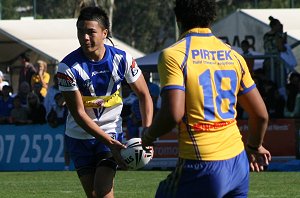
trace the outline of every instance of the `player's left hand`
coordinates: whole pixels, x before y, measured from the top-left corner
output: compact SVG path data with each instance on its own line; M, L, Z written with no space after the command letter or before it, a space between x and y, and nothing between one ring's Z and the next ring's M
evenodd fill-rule
M254 171L259 172L264 170L264 166L267 166L271 160L271 155L269 151L262 146L261 146L256 150L250 148L246 146L246 152L247 152L250 165L251 172L252 171Z

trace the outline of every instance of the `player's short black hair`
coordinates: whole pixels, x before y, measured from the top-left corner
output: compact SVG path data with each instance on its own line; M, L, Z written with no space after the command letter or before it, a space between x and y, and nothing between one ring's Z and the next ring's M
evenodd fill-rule
M110 36L110 31L109 33L110 28L110 24L108 16L104 9L101 7L83 7L85 8L81 9L80 14L77 20L77 24L76 25L78 26L79 21L97 21L103 28L108 30L108 36Z
M174 11L177 19L182 25L184 29L190 29L196 27L207 27L215 20L216 14L216 4L215 0L176 0Z

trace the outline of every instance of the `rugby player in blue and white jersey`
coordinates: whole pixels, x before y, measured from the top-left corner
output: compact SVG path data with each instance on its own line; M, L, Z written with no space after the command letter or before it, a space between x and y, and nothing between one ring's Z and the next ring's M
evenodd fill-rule
M121 93L121 82L126 80L139 98L143 127L147 127L151 124L153 113L153 103L143 76L141 71L130 54L124 51L108 45L104 44L105 39L109 36L109 23L108 16L101 7L87 7L82 9L77 21L77 35L80 43L80 47L65 57L59 64L57 76L59 80L59 87L65 99L70 113L67 119L65 136L67 148L70 154L87 197L102 197L109 198L114 197L113 192L113 183L117 165L127 167L120 154L120 150L126 147L121 143L122 135L122 120L120 116L123 105Z

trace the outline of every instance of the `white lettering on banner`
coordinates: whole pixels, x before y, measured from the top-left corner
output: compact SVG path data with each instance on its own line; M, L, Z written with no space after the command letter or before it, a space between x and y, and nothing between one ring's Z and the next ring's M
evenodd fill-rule
M177 146L168 146L166 147L161 146L157 147L154 147L154 153L158 155L176 155L178 154L178 150Z
M49 134L35 134L33 135L23 134L21 135L0 135L0 163L4 163L8 164L12 163L12 154L14 159L19 159L19 163L64 163L63 151L64 152L64 134L57 134L53 135ZM54 146L54 142L58 143L58 147ZM52 154L55 152L55 155ZM19 152L15 152L18 150Z
M52 149L53 141L53 139L51 135L47 134L44 136L44 141L45 139L48 143L48 146L43 158L43 162L50 163L54 162L53 161L53 157L51 157L49 156Z
M64 159L63 155L64 157L63 151L64 153L64 136L61 134L56 134L55 136L55 140L58 140L59 141L59 145L60 145L58 150L55 156L54 161L57 163L63 163L64 161Z
M4 141L2 136L0 134L0 160L1 162L4 154Z
M20 158L20 163L29 163L30 161L28 156L25 155L28 154L29 149L30 145L30 143L29 136L24 134L24 135L21 136L21 141L22 139L25 143L25 146Z
M8 144L8 150L6 158L6 163L9 163L11 159L13 150L13 148L15 140L15 136L13 135L5 135L4 139L2 135L0 135L0 162L1 162L4 155L5 150L5 146L4 142L6 141L10 142Z
M275 124L273 125L269 125L267 130L269 131L273 130L288 131L289 130L289 126L287 125L279 125Z

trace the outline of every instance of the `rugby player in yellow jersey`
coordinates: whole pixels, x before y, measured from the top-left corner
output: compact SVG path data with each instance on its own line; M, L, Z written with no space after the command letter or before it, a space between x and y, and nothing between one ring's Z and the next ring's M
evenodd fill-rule
M244 59L228 45L224 43L213 35L209 27L215 18L216 14L216 5L215 0L176 0L175 12L181 35L179 41L163 51L160 55L158 66L161 88L162 105L151 126L145 129L142 141L144 146L151 145L156 138L168 132L178 124L178 132L179 156L176 168L165 180L160 183L156 193L156 197L163 198L173 197L184 198L204 197L209 198L234 197L247 197L249 186L249 170L258 171L263 170L263 166L267 165L271 159L271 154L262 145L268 121L268 116L265 105L250 74ZM246 146L246 152L236 120L236 106L238 101L249 116L249 137Z

